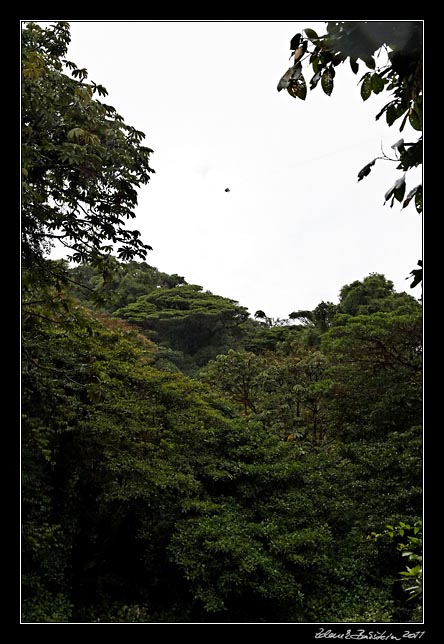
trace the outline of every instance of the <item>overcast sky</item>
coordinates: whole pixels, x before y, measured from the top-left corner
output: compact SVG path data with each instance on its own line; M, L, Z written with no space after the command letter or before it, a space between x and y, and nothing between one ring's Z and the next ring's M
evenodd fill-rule
M355 76L347 63L338 67L333 94L328 98L319 86L302 101L291 97L285 90L277 93L276 84L289 66L290 38L308 26L324 34L324 22L206 22L111 22L71 22L71 43L67 58L89 71L89 79L106 86L109 96L104 100L115 107L127 123L146 133L145 144L154 150L150 163L156 173L140 191L137 219L128 225L141 231L143 240L154 248L146 261L163 272L176 273L214 293L235 299L252 313L261 308L270 317L286 317L293 310L314 308L321 300L337 302L341 286L376 272L384 274L397 288L419 297L420 289L411 290L405 278L421 256L421 219L412 205L401 211L399 206L383 206L384 194L399 176L395 164L380 160L366 179L357 183L357 172L381 152L381 143L387 153L398 138L418 135L407 128L402 135L374 117L388 98L374 95L364 104L357 84L366 67ZM421 181L419 172L407 180L407 191Z

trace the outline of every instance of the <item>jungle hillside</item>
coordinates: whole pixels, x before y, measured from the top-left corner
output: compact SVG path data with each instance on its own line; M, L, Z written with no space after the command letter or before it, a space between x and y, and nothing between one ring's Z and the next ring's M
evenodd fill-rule
M22 27L22 102L21 413L21 623L413 623L422 622L422 510L423 506L422 397L422 300L396 288L388 275L375 272L341 286L337 302L322 301L312 310L299 310L297 293L289 294L288 311L278 320L188 281L187 275L168 274L149 264L150 246L132 226L141 187L149 184L155 171L144 133L129 125L106 100L107 88L88 80L87 71L65 58L70 40L69 23L59 21L44 27L31 22ZM390 23L374 23L374 33L362 35L362 23L328 23L325 37L309 30L292 41L292 65L281 82L282 99L305 99L309 69L314 73L310 87L332 94L336 67L345 63L365 74L358 92L365 101L371 93L392 92L383 114L389 126L410 122L419 140L398 145L395 152L401 178L386 194L386 201L422 211L422 187L406 187L406 172L422 163L422 26L414 23L408 40ZM390 50L388 68L375 68L376 53L385 44ZM409 284L422 280L422 261L413 256ZM53 243L66 248L67 259L51 259ZM378 160L370 161L359 173L364 181Z

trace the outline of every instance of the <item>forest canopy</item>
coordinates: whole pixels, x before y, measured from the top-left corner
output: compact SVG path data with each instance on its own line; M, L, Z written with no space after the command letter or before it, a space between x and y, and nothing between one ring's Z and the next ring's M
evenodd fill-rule
M166 276L144 263L119 264L118 309L108 311L79 296L78 287L63 292L64 307L54 308L47 291L35 291L23 320L23 619L27 621L251 622L407 621L420 619L421 596L410 602L403 586L405 563L398 548L410 537L418 539L422 499L421 304L405 293L398 293L382 275L371 275L342 288L339 305L330 304L329 324L306 321L272 326L250 317L236 304ZM402 522L412 528L391 538L383 531ZM122 308L122 298L133 299L142 280L147 291ZM169 316L180 289L179 317ZM102 280L100 270L89 267L90 280Z
M287 317L275 320L259 309L253 316L238 301L215 294L179 275L164 273L146 262L148 246L124 224L135 215L138 188L149 181L151 150L142 145L144 134L127 125L114 109L99 100L107 91L65 58L70 37L68 23L60 22L44 29L32 22L23 27L22 357L21 494L22 623L228 623L421 622L422 616L422 304L408 293L396 291L391 280L377 272L342 286L337 303L322 301L311 310L301 309L296 293L291 295ZM55 238L70 250L74 261L49 259L48 251Z

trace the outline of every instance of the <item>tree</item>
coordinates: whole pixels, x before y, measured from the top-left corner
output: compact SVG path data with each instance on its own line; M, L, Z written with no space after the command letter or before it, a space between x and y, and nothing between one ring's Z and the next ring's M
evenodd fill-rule
M322 301L313 311L305 310L295 311L289 314L289 319L298 321L305 331L305 337L306 341L309 346L319 346L322 334L330 327L337 310L337 306L330 302L326 302Z
M322 444L326 437L325 406L325 394L329 384L324 378L326 367L325 357L318 351L301 347L300 342L288 341L282 350L274 352L269 351L259 355L243 350L231 350L225 355L219 355L202 370L201 377L234 402L245 416L252 415L268 429L285 441L292 441L309 446Z
M244 416L256 412L259 399L261 394L260 387L260 377L265 361L254 353L242 350L238 351L230 349L226 355L218 355L215 360L209 363L202 373L203 379L222 392L241 407Z
M322 445L327 437L326 407L325 400L330 384L325 377L327 362L325 356L319 351L301 346L301 340L289 343L273 355L267 356L266 368L261 375L262 390L258 406L259 418L283 439L289 441L295 441L295 445L302 445L304 449Z
M368 69L360 79L360 96L365 101L373 94L389 92L391 97L376 116L377 120L384 116L389 127L401 118L399 130L403 131L408 120L413 129L421 133L417 140L407 142L402 138L392 145L393 156L377 156L363 167L358 174L358 182L367 176L378 159L392 160L403 174L384 195L384 200L392 207L396 199L404 208L414 201L417 212L422 213L422 185L413 186L407 193L406 186L406 175L409 170L422 164L422 78L423 72L422 25L421 21L345 21L347 22L327 22L327 34L320 36L312 29L304 29L305 38L299 33L291 40L290 47L293 52L294 63L278 83L278 91L285 88L292 97L306 100L307 86L303 73L303 64L308 62L307 72L311 66L314 74L310 80L310 90L315 89L319 82L324 92L330 96L333 92L336 67L348 60L354 74L358 73L361 61ZM422 264L420 269L415 269L411 286L415 286L422 277Z
M68 273L70 294L77 298L86 305L93 303L95 309L111 313L132 303L140 296L145 295L158 288L172 288L186 283L184 278L175 274L171 275L162 272L144 262L131 261L125 262L120 262L113 257L109 257L109 267L112 274L104 276L100 270L90 264L84 264L70 269Z
M404 292L398 293L395 292L393 282L385 278L383 274L372 273L361 281L357 280L343 287L340 292L340 301L336 309L337 313L352 315L366 315L378 312L398 310L398 313L402 307L405 311L418 310L418 302L411 296Z
M394 431L402 431L421 424L422 416L422 310L418 303L409 312L404 310L372 313L367 315L339 315L332 329L323 336L321 349L334 358L328 375L335 381L335 391L331 401L331 413L336 416L336 430L346 441L351 437L383 437Z
M103 86L87 80L87 72L64 58L70 42L69 24L62 21L44 29L32 22L24 26L22 36L22 259L24 270L31 270L34 278L39 274L58 283L63 279L63 265L43 261L56 240L72 253L71 259L76 262L88 262L103 269L116 244L118 256L123 260L129 260L137 256L145 258L149 246L141 241L139 231L125 229L125 220L134 218L137 201L137 188L147 183L153 171L149 164L151 149L140 144L146 135L126 124L115 108L100 101L97 97L107 96L107 91Z
M181 353L185 360L179 360L179 367L189 374L195 371L217 355L226 352L232 345L241 332L241 327L248 318L248 311L233 300L215 295L198 285L181 284L172 288L158 288L137 298L136 301L114 312L115 317L120 317L136 325L161 345Z

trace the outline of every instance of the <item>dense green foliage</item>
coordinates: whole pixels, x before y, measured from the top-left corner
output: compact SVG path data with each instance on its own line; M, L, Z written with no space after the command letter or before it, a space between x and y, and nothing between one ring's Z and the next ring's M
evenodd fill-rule
M261 352L272 349L291 333L297 332L297 327L292 327L281 321L279 325L250 319L247 309L233 300L215 295L199 286L188 284L183 277L163 273L145 263L132 261L122 264L114 259L108 263L113 272L107 279L92 265L85 264L69 271L68 281L71 294L87 305L94 305L96 309L128 321L137 327L139 331L157 343L161 349L156 355L156 365L172 370L179 370L190 375L196 375L199 370L218 355L241 346L248 350Z
M191 379L158 361L167 349L175 351L176 333L162 335L164 348L145 337L145 322L173 319L178 324L192 315L205 315L201 342L217 337L223 312L247 315L241 307L185 283L181 286L158 275L165 287L155 287L122 309L128 320L90 309L50 287L24 300L23 449L23 615L25 621L202 621L279 622L408 621L421 615L418 600L408 603L399 578L403 567L397 552L383 540L367 538L400 521L416 522L421 513L421 306L411 296L395 293L392 284L377 274L343 288L338 306L329 305L330 319L314 345L310 340L313 324L277 326L287 334L266 349L260 342L265 325L248 318L238 329L238 344L211 360ZM119 265L120 283L147 272L147 266ZM244 349L256 332L259 341L256 350ZM305 312L307 320L320 317L318 312Z
M93 82L87 82L87 71L64 59L70 42L69 23L59 22L44 29L34 23L26 23L22 32L22 259L24 267L42 271L45 281L51 279L57 283L62 279L61 267L43 261L46 252L56 240L70 251L73 261L87 261L106 270L108 256L114 251L124 260L146 256L148 246L141 241L139 231L125 229L125 220L134 218L137 201L136 188L147 183L153 170L149 167L150 149L140 144L146 135L127 124L114 108L94 97L107 95L106 88Z
M202 366L211 358L227 350L240 334L240 328L249 316L247 310L231 300L205 292L197 285L182 284L172 288L159 288L146 295L142 295L134 302L116 311L114 315L136 324L158 342L172 350L169 356L171 361L179 365L183 370L192 374L196 367Z
M259 310L252 319L242 305L133 259L143 250L136 235L127 237L120 224L135 202L131 196L109 219L96 211L114 194L111 160L104 150L96 174L81 169L100 148L107 126L114 132L108 151L122 163L126 180L134 185L148 178L131 174L136 161L146 173L148 154L110 109L92 100L88 87L65 76L56 60L63 55L70 35L65 22L44 31L32 24L24 29L25 124L24 253L22 280L22 623L87 622L242 622L405 622L421 620L421 476L422 454L421 353L422 305L411 296L395 292L391 282L377 273L343 287L337 304L322 302L312 311L294 309L287 319L272 320ZM76 268L44 258L45 240L58 226L82 261ZM123 243L122 262L115 258L103 240L107 236ZM77 138L70 162L57 155L66 145L65 122L69 146ZM27 122L42 107L40 130ZM59 188L68 201L47 192ZM87 213L79 218L79 198Z
M146 295L158 288L171 288L186 283L185 279L177 275L170 275L162 272L144 262L129 261L122 264L113 257L110 257L108 262L109 270L105 275L90 264L84 263L70 270L69 275L70 280L69 284L71 294L86 304L93 304L102 311L111 313L136 301L139 296Z
M422 530L422 520L417 520L412 526L402 521L396 526L388 525L382 533L378 533L372 532L368 539L374 539L389 538L397 541L397 550L402 553L402 556L407 557L407 562L412 565L406 565L406 569L400 572L404 589L410 595L410 599L422 598L423 592L422 545L423 547ZM422 617L418 608L417 613L418 620Z

